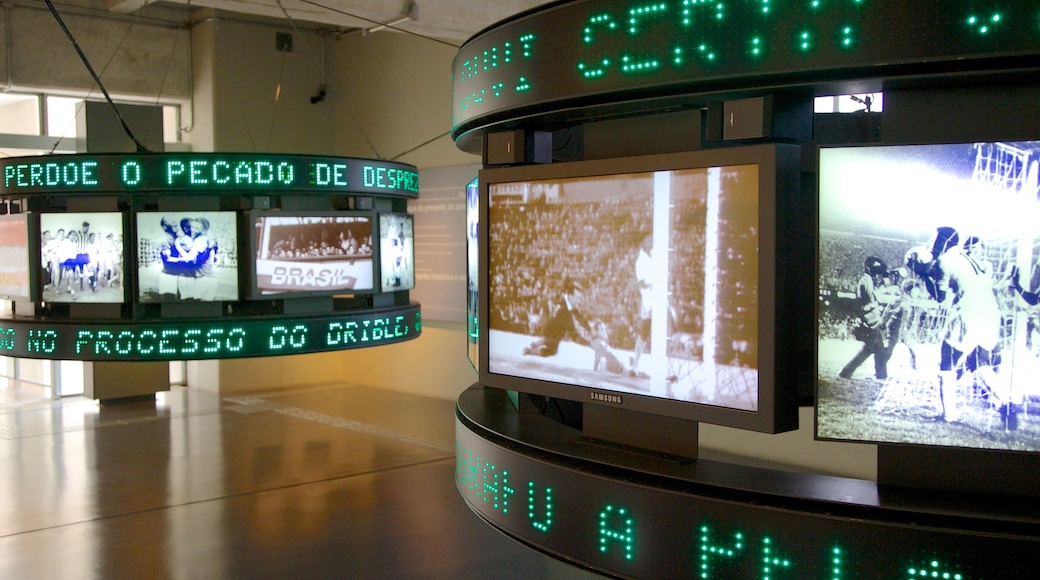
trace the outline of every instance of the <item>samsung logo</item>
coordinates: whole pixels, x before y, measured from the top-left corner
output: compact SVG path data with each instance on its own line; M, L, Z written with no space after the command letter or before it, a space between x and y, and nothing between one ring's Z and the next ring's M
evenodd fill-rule
M595 401L610 403L615 404L622 404L622 396L615 394L608 394L592 392L590 394L591 399Z

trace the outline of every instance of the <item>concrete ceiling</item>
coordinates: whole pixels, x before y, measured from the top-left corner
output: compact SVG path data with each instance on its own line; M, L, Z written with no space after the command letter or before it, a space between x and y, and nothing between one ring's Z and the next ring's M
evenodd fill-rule
M386 23L395 23L394 28L443 40L458 45L482 29L496 22L538 5L545 4L546 0L162 0L105 0L108 11L137 15L151 6L208 8L227 13L236 13L285 20L287 14L298 26L306 23L308 28L319 27L345 32L364 33Z

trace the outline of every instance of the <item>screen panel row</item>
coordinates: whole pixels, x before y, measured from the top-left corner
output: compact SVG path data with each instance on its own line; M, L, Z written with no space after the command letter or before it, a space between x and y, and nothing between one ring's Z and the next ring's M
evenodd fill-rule
M0 216L0 298L55 303L147 303L210 302L396 292L414 287L414 221L407 213L364 211L252 211L181 211L24 213Z

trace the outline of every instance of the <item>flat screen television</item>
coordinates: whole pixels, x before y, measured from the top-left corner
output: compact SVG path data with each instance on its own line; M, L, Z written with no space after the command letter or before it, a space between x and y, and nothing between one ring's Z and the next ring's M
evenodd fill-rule
M39 283L41 287L40 295L43 302L66 303L121 303L125 302L124 245L124 215L119 212L40 213L40 263L42 268Z
M22 300L27 301L32 299L31 270L31 262L29 256L29 223L28 214L19 214L0 216L0 298L11 300Z
M143 303L177 303L233 301L239 299L237 214L233 211L199 211L171 212L137 212L136 229L138 300Z
M478 314L479 300L478 290L479 284L479 201L480 197L479 180L475 178L466 185L466 238L467 260L467 296L466 300L467 314L467 356L475 371L479 368L479 350L478 346L480 319Z
M782 350L792 344L784 338L792 327L813 322L791 319L783 301L813 298L789 293L789 282L799 275L811 280L811 265L784 263L780 250L791 235L784 215L800 193L800 148L788 145L758 145L629 158L488 169L480 172L480 357L479 378L483 385L598 405L767 432L797 429L797 385L784 365L812 365L812 352L800 357Z
M1008 451L1040 451L1040 380L1040 327L1037 316L1040 287L1040 141L871 146L825 148L820 151L819 170L818 335L816 437L821 439Z
M414 253L414 223L412 215L401 213L379 214L380 288L382 292L392 292L413 289L415 284Z
M303 212L265 211L251 213L252 232L250 252L254 259L252 270L252 297L274 297L285 298L341 294L366 293L373 291L374 268L373 264L372 213L317 211Z

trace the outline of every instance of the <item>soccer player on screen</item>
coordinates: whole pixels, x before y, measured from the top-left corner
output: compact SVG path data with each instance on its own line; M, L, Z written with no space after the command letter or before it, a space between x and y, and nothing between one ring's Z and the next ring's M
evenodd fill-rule
M932 298L948 307L949 311L941 347L939 382L942 411L941 419L948 422L958 421L962 412L962 394L957 387L958 380L966 370L974 371L983 366L992 367L1000 333L1001 318L991 277L984 266L961 246L959 234L953 227L938 227L928 256L924 251L911 253L907 259L907 267L921 278Z
M639 317L637 322L635 350L631 368L629 372L632 377L639 376L638 366L642 355L648 345L651 329L652 303L652 289L651 280L653 264L651 255L653 243L652 234L647 234L640 243L639 251L635 263L635 277L640 296L640 306Z
M838 375L842 378L849 379L858 368L870 357L874 356L875 377L882 381L888 378L887 365L898 339L898 334L901 324L898 292L889 291L887 278L890 274L884 260L870 255L864 262L864 272L858 281L857 302L860 308L860 321L853 334L864 343L861 349L843 368Z
M550 300L548 311L549 318L544 327L543 336L524 349L522 354L546 357L553 356L558 352L559 344L563 339L569 337L575 342L588 345L589 341L586 337L593 335L590 326L576 308L581 294L581 288L579 284L569 279L565 279L562 285L560 295Z

